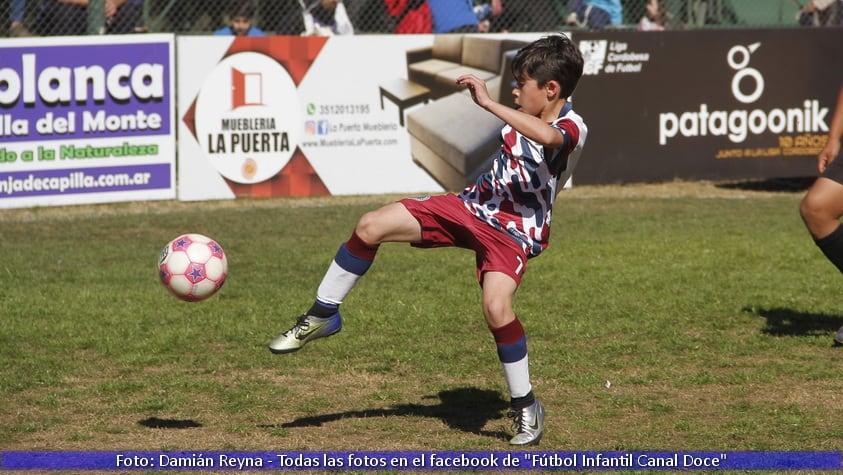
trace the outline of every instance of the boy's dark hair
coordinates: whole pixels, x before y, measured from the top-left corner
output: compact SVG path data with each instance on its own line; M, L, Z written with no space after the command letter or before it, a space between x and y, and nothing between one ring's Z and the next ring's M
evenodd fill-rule
M229 9L229 14L230 18L241 17L250 19L255 17L256 9L256 5L254 0L232 0Z
M544 86L548 81L555 80L561 85L563 92L562 97L569 97L574 91L583 72L583 58L577 46L565 34L557 34L544 37L529 44L520 49L513 61L511 69L515 78L520 80L527 76L536 80L539 86Z

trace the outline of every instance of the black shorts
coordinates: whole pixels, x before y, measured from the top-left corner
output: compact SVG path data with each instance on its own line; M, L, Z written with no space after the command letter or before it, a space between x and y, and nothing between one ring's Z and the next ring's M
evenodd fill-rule
M826 178L830 179L838 183L843 184L843 157L843 153L840 155L827 166L825 170L820 176Z

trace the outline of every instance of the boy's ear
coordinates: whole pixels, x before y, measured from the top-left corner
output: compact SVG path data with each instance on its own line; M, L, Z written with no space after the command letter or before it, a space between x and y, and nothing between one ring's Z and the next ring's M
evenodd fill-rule
M564 92L561 86L558 82L554 80L549 80L545 85L545 89L549 100L555 99L559 97L564 97Z

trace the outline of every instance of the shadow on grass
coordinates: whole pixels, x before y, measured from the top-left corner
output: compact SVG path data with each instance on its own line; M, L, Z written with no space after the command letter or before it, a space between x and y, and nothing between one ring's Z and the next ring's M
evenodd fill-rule
M395 416L419 416L440 419L451 428L478 435L502 439L509 437L504 431L488 431L482 429L488 421L502 418L504 411L509 408L509 403L500 397L499 392L474 388L460 388L439 392L437 396L423 396L424 399L439 399L439 404L432 405L412 404L404 404L388 408L379 408L303 417L280 425L285 428L321 426L326 423L348 418L363 418Z
M763 308L745 307L742 311L755 314L766 319L767 323L762 332L774 336L815 336L837 331L843 324L843 316L818 313L800 312L787 308L773 308L767 309Z
M788 178L771 178L767 179L738 181L718 184L716 186L720 188L750 191L783 192L804 192L812 185L817 177L792 177Z
M181 429L202 427L202 424L192 420L162 419L155 417L151 417L137 422L142 426L150 428L169 429Z

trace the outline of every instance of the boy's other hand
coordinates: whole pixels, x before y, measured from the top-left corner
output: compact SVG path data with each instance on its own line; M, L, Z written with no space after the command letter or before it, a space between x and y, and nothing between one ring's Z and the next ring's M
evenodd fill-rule
M457 78L456 83L459 85L466 85L474 102L480 106L485 108L492 101L489 95L485 81L482 80L473 75L463 75Z

